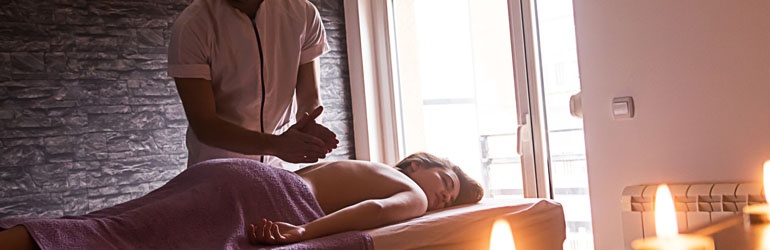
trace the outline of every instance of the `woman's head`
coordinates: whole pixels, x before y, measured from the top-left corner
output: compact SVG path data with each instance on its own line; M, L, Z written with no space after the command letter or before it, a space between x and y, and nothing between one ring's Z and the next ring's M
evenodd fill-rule
M483 196L484 191L480 184L471 178L459 167L453 164L449 161L424 152L419 152L404 158L395 167L408 176L422 188L428 198L429 205L428 210L433 210L451 206L475 203L479 201Z

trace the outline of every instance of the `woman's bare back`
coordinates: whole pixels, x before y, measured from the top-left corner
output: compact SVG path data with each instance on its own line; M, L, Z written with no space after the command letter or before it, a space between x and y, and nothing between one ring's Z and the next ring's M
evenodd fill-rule
M405 191L422 192L419 186L408 177L392 167L379 163L351 160L318 163L299 170L295 173L301 176L311 189L324 213L329 214L338 210L365 200L376 199L385 199L397 193Z

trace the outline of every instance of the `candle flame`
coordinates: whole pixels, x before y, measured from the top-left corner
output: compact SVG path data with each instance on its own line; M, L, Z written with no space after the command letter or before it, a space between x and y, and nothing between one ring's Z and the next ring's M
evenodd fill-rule
M764 249L762 250L770 249L770 227L765 226L760 229L761 231L760 248L757 249Z
M506 220L502 219L498 219L493 225L493 226L490 238L490 250L516 250L511 229L509 225Z
M766 202L770 202L770 195L768 191L769 191L770 185L768 185L768 181L770 181L770 160L768 160L764 163L763 174L763 181L764 191Z
M678 235L678 228L675 209L673 199L667 184L660 184L657 189L654 202L655 210L654 214L655 218L655 228L657 237L672 237Z

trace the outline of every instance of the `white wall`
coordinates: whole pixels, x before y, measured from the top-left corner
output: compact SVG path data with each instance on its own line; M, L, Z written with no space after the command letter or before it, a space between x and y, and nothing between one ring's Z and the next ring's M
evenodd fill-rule
M574 0L578 50L582 88L589 180L596 250L623 249L620 200L623 187L634 184L721 181L761 181L761 164L770 157L770 1L762 0L727 1L723 0L603 0ZM632 96L636 103L636 117L631 120L613 120L610 111L611 99L620 96Z

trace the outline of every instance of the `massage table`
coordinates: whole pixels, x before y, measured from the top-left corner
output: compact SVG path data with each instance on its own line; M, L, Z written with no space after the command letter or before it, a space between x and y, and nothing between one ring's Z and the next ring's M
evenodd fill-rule
M517 250L542 250L563 249L563 244L566 237L566 227L562 205L552 200L542 199L519 199L517 200L483 200L477 204L459 206L430 212L426 215L395 224L365 231L371 236L375 250L400 249L439 249L446 250L489 249L490 236L493 223L500 218L507 221L511 228Z
M375 249L488 249L490 235L493 223L499 219L507 220L510 226L518 250L561 249L565 238L565 223L563 210L559 203L543 199L497 200L483 200L479 203L448 208L430 212L422 216L395 224L365 231L352 231L331 235L283 246L255 246L250 244L246 235L246 225L264 218L301 225L324 215L310 190L294 173L245 159L219 159L205 162L183 172L163 186L142 197L83 215L54 218L0 218L0 228L8 228L22 223L42 249L271 249L275 250L322 249L368 250Z

